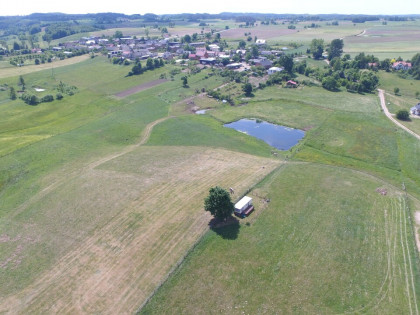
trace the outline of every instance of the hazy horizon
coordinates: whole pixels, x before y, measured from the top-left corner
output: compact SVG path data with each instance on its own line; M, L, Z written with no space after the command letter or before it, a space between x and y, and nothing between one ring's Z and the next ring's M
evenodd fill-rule
M222 12L242 13L307 14L313 15L318 14L341 14L388 15L409 15L420 14L420 0L415 3L410 0L400 0L397 7L393 2L386 0L372 0L368 2L364 0L352 0L349 6L349 1L338 1L333 2L325 0L320 0L316 2L310 0L292 1L278 1L274 3L265 0L257 2L250 0L244 0L240 2L233 3L220 0L214 0L208 3L202 2L199 3L182 0L174 1L163 1L157 5L153 3L129 3L124 8L121 3L111 2L74 0L70 2L61 2L50 0L46 0L41 2L36 2L32 0L22 0L18 2L9 4L2 8L1 16L23 16L35 13L54 13L77 14L100 13L122 13L127 15L152 13L160 15L164 14L197 13L201 13L218 14ZM203 10L203 4L207 6Z

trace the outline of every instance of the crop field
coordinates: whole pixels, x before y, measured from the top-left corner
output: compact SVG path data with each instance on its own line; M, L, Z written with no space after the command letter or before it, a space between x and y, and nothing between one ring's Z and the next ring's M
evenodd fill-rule
M139 314L167 314L172 313L194 314L217 313L247 314L296 313L319 313L328 314L347 313L418 314L419 274L415 258L407 201L400 191L375 179L360 173L345 169L308 164L288 164L254 190L253 195L259 208L264 208L257 220L218 229L208 234L180 268ZM270 198L270 203L264 206L259 198ZM380 191L387 191L385 196Z
M388 58L396 58L400 56L405 59L409 59L420 50L420 34L419 36L420 24L417 22L407 22L403 24L398 22L388 22L388 25L375 25L368 27L364 33L359 36L346 37L344 41L345 47L345 52L353 55L357 53L364 52L367 54L373 54L381 59Z

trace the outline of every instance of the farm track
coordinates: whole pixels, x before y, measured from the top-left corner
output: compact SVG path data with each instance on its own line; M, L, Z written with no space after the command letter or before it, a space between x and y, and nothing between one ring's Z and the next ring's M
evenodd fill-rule
M153 178L146 178L139 188L138 197L123 201L123 206L93 231L74 243L54 265L39 276L34 283L15 295L5 297L0 303L0 312L27 313L103 313L108 314L131 313L146 299L179 259L208 229L209 215L202 210L201 202L208 187L217 184L230 186L235 182L237 193L242 193L257 180L261 180L272 169L278 165L278 161L241 154L232 155L230 151L204 148L188 149L167 148L168 154L172 157L172 151L192 151L193 155L187 155L187 162L182 161L180 166L168 167L155 174ZM165 117L149 124L144 130L138 143L127 147L121 151L91 162L81 168L59 178L19 207L17 211L22 212L36 204L41 204L71 187L76 187L76 195L82 198L83 194L93 199L89 202L95 206L95 194L90 193L104 189L120 189L125 182L124 177L134 178L138 175L111 169L107 163L119 158L134 157L138 154L129 154L147 142L154 126L170 117ZM161 200L173 200L165 205L161 205ZM105 181L110 183L104 186L97 184ZM141 220L132 220L140 214ZM112 162L118 168L119 162Z
M379 93L379 96L382 109L387 117L396 125L410 134L420 140L420 135L419 135L408 128L399 122L393 117L392 116L388 109L386 105L384 93L384 90L380 89L378 89Z
M120 152L112 154L98 160L91 162L84 167L80 169L76 170L69 174L59 176L59 178L26 201L14 211L10 212L15 216L22 212L31 205L39 201L43 198L61 185L83 174L87 171L92 170L102 164L119 157L132 151L139 147L147 142L150 136L153 127L162 122L170 118L171 117L165 117L150 123L146 126L138 143L133 145L128 146Z

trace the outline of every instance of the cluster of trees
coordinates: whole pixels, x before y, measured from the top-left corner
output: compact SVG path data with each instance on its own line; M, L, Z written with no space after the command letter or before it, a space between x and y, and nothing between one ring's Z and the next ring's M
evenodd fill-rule
M30 105L36 105L40 103L46 102L50 102L54 100L54 96L50 94L46 95L41 98L40 98L33 94L29 93L23 93L20 98L27 104ZM56 98L57 100L61 100L63 97L61 93L57 93Z
M44 41L51 42L51 40L57 39L78 33L85 32L90 32L98 30L98 29L90 25L80 25L77 23L69 23L63 22L61 23L56 23L48 25L45 29L45 33L42 37Z
M148 58L146 61L146 65L147 66L143 67L139 59L136 59L135 63L132 69L128 74L130 76L135 75L139 75L143 73L148 70L151 70L165 66L164 65L164 63L162 59L156 59Z
M220 93L219 91L215 90L209 90L208 92L207 90L207 95L208 95L220 101L225 100L232 105L234 105L234 101L230 95L225 95Z

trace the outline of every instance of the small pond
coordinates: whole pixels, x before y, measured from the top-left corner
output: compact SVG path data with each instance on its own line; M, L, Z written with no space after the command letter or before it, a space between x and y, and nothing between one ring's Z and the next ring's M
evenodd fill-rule
M202 109L204 110L199 110L195 111L195 115L196 114L202 115L206 113L209 109Z
M294 146L304 137L305 133L304 131L270 123L254 119L242 119L225 125L223 126L234 129L238 131L265 141L266 143L275 148L281 150L288 150Z

